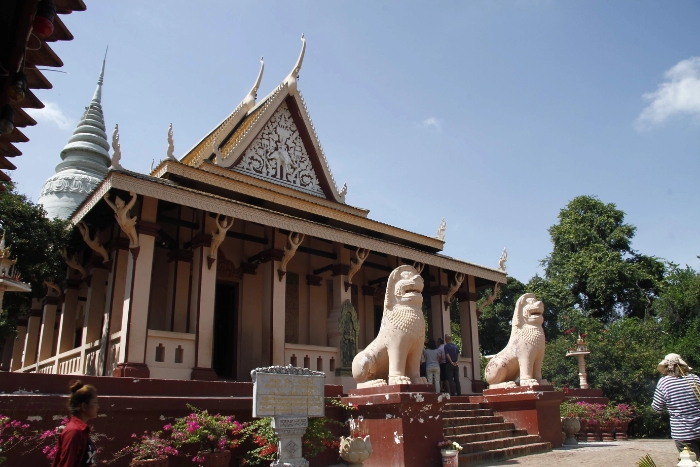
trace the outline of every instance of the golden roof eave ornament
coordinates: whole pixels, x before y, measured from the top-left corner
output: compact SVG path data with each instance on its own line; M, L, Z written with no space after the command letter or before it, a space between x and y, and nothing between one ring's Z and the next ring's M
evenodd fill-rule
M292 95L296 93L297 89L297 82L299 77L299 73L301 69L305 53L306 45L306 41L303 33L301 36L302 48L300 54L294 67L288 76L286 77L284 82L287 86L289 94Z

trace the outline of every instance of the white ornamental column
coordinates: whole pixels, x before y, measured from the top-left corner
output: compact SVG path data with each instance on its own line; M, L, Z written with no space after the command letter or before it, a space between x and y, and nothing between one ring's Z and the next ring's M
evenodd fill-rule
M27 331L28 321L27 317L22 317L17 320L17 334L14 340L12 359L11 366L11 371L16 371L22 367L23 354L25 345Z
M150 374L145 358L148 330L148 318L150 291L155 241L159 227L155 222L156 218L158 199L143 196L140 217L137 224L138 240L138 247L130 249L127 262L123 307L119 354L113 376L124 377L148 378Z
M190 312L193 323L189 328L195 330L195 366L192 370L191 379L196 380L217 380L218 376L212 367L213 355L215 298L216 284L216 268L215 264L210 268L207 261L210 251L212 236L208 234L200 234L192 239L193 258L192 263L192 278ZM203 216L206 230L206 223L209 217ZM231 336L234 340L237 336Z
M37 299L33 299L28 321L27 330L23 354L23 359L22 366L25 367L35 364L37 361L38 342L41 324L42 311Z
M444 339L445 335L450 333L449 307L446 311L444 304L448 293L447 278L447 274L440 268L434 267L430 267L429 272L430 276L434 276L434 281L431 281L430 296L430 303L431 307L429 319L430 319L429 328L429 336L437 342L439 337Z
M337 261L332 270L333 286L333 307L327 320L327 324L328 346L337 348L340 357L340 347L341 337L339 333L339 322L342 310L343 304L346 300L351 300L351 288L346 289L345 284L348 280L348 275L350 268L350 250L346 249L343 244L335 242L333 246L337 257ZM339 368L342 362L337 361L335 366Z
M55 290L49 289L47 296L43 300L43 312L41 330L39 342L39 354L38 361L40 362L51 357L54 349L54 339L57 311L59 300L54 291Z

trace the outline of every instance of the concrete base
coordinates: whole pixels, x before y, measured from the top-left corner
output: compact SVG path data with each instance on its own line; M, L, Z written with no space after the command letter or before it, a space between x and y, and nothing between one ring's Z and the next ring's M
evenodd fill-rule
M494 389L485 390L483 396L470 396L470 402L484 404L484 407L492 409L496 414L501 416L508 422L513 422L518 429L525 429L531 435L539 435L542 441L551 443L553 448L562 446L562 429L559 406L566 396L563 392L555 391L551 385L538 385L540 386Z
M150 371L147 365L143 363L123 362L125 363L118 363L115 368L112 376L117 377L150 378Z
M218 381L218 376L215 370L211 368L202 368L196 367L192 368L191 377L192 380L213 381Z
M608 403L609 399L603 396L603 391L599 389L569 389L565 391L566 400L576 398L578 401L591 403L606 404Z
M364 388L349 391L348 397L341 398L344 403L359 409L351 414L358 424L357 431L363 435L369 435L373 450L372 455L362 464L366 467L436 467L441 465L441 455L437 445L443 438L442 408L447 399L443 396L435 393L433 385L394 385L372 388Z

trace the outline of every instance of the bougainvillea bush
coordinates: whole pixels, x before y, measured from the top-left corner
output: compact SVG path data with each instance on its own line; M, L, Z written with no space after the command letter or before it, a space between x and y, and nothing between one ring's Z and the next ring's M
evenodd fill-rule
M186 445L195 445L198 449L197 455L193 458L193 462L201 463L205 460L200 453L217 452L238 446L240 433L243 426L231 416L224 416L220 414L210 415L207 410L201 410L188 404L187 406L192 412L186 417L176 419L175 423L164 426L164 430L170 432L172 443L176 449Z

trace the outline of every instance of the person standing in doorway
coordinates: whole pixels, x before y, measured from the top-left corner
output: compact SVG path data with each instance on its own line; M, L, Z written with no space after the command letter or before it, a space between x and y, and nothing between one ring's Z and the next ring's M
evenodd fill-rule
M446 359L444 349L444 341L442 338L438 338L437 344L438 346L438 359L440 367L440 385L443 393L449 393L449 385L447 384L446 363Z
M445 338L444 352L446 360L446 370L447 382L449 386L449 392L451 396L461 396L461 386L459 378L459 364L458 366L459 351L456 345L452 343L451 335L446 335Z
M440 367L438 359L438 352L436 344L434 340L430 339L426 348L423 352L426 363L426 368L427 380L429 384L434 384L436 393L440 393Z
M52 467L87 467L97 464L95 457L96 449L90 438L90 426L87 424L88 420L96 418L98 413L99 407L96 390L93 386L84 384L80 380L71 382L68 406L71 418L59 436L56 453Z

